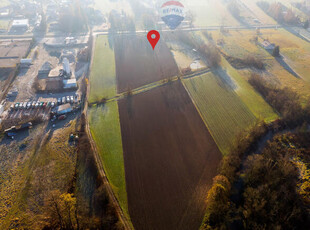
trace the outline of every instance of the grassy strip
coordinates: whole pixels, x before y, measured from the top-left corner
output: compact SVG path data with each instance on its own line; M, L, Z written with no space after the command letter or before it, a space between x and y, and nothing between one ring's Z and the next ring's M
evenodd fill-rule
M91 132L100 154L107 177L118 199L123 210L128 217L128 209L126 188L124 164L122 143L118 107L117 101L113 101L105 104L104 106L91 108L89 111L89 120ZM89 101L92 102L97 101L98 99L114 97L116 94L116 83L115 62L114 51L109 47L108 36L99 36L96 41L94 58L90 78L90 94Z
M255 117L234 91L230 88L221 80L212 73L208 73L201 76L183 81L195 103L218 146L224 155L228 154L231 146L237 134L250 125L257 119Z
M122 208L128 216L127 195L126 190L125 175L123 153L120 124L119 117L118 106L117 101L107 103L103 106L95 108L91 108L89 112L89 119L91 132L94 139L97 145L107 176L112 187L119 201Z
M95 102L104 98L108 98L112 97L116 95L116 83L115 62L114 51L110 48L107 36L99 36L96 41L95 48L95 52L90 75L90 94L88 99L90 103Z
M270 105L267 103L265 101L260 94L258 94L255 90L241 74L240 75L241 72L235 69L224 59L222 59L222 65L227 71L227 72L232 79L237 83L238 87L236 91L237 94L250 110L256 117L268 123L278 118L278 116Z

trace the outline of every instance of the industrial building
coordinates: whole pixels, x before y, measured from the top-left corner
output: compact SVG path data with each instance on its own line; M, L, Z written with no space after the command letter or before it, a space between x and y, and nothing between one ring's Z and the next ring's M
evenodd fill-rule
M27 19L20 19L18 20L13 20L11 27L11 29L9 30L14 31L24 31L28 30L29 26L29 20Z
M68 80L63 80L63 88L66 89L75 89L77 88L77 84L76 79L66 79Z
M66 103L68 104L64 104L57 107L56 112L57 115L63 115L69 113L73 111L72 106L71 107L70 103Z

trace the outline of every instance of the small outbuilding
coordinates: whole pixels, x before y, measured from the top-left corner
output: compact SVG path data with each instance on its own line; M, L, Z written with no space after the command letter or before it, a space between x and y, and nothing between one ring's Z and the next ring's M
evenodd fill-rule
M261 47L262 47L266 50L273 50L275 48L275 44L274 43L270 43L268 40L264 40L264 41L260 43Z
M28 30L29 26L29 20L27 19L19 19L17 20L13 20L11 27L11 31L24 30Z
M32 66L32 59L21 59L20 62L20 67L23 68L28 68L31 64Z
M73 111L72 106L71 107L70 103L66 103L68 104L64 104L57 107L56 112L57 115L63 115L69 113Z
M76 79L66 79L68 80L63 80L63 83L64 89L75 89L77 88L77 84Z

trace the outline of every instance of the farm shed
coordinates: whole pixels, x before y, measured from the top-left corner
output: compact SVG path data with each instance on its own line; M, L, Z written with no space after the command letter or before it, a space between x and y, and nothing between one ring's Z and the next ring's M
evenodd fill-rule
M66 103L68 104L64 104L57 107L56 112L57 115L61 115L66 114L72 112L73 109L72 108L70 104L71 103Z
M261 47L262 47L266 50L273 50L275 48L275 44L271 43L267 40L264 40L264 41L260 43Z
M63 80L64 89L75 89L77 88L77 84L76 79L69 79L67 80Z

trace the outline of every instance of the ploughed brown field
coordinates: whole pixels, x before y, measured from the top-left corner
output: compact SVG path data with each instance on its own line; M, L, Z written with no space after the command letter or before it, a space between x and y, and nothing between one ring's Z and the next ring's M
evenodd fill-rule
M114 47L115 51L116 68L117 84L117 88L119 93L123 92L160 80L170 77L177 76L178 70L174 59L168 47L162 38L159 41L154 51L145 36L133 35L120 35L115 38L115 43Z
M123 145L129 212L135 229L198 229L202 221L205 209L205 200L207 192L212 183L212 179L216 174L218 165L221 159L221 154L183 86L181 82L177 81L141 94L120 100L119 107ZM118 78L128 80L123 74L133 76L132 73L124 71ZM135 70L138 74L144 67L149 66L145 62L145 66L141 66ZM136 63L134 57L129 63ZM139 84L142 84L142 80L138 80Z

